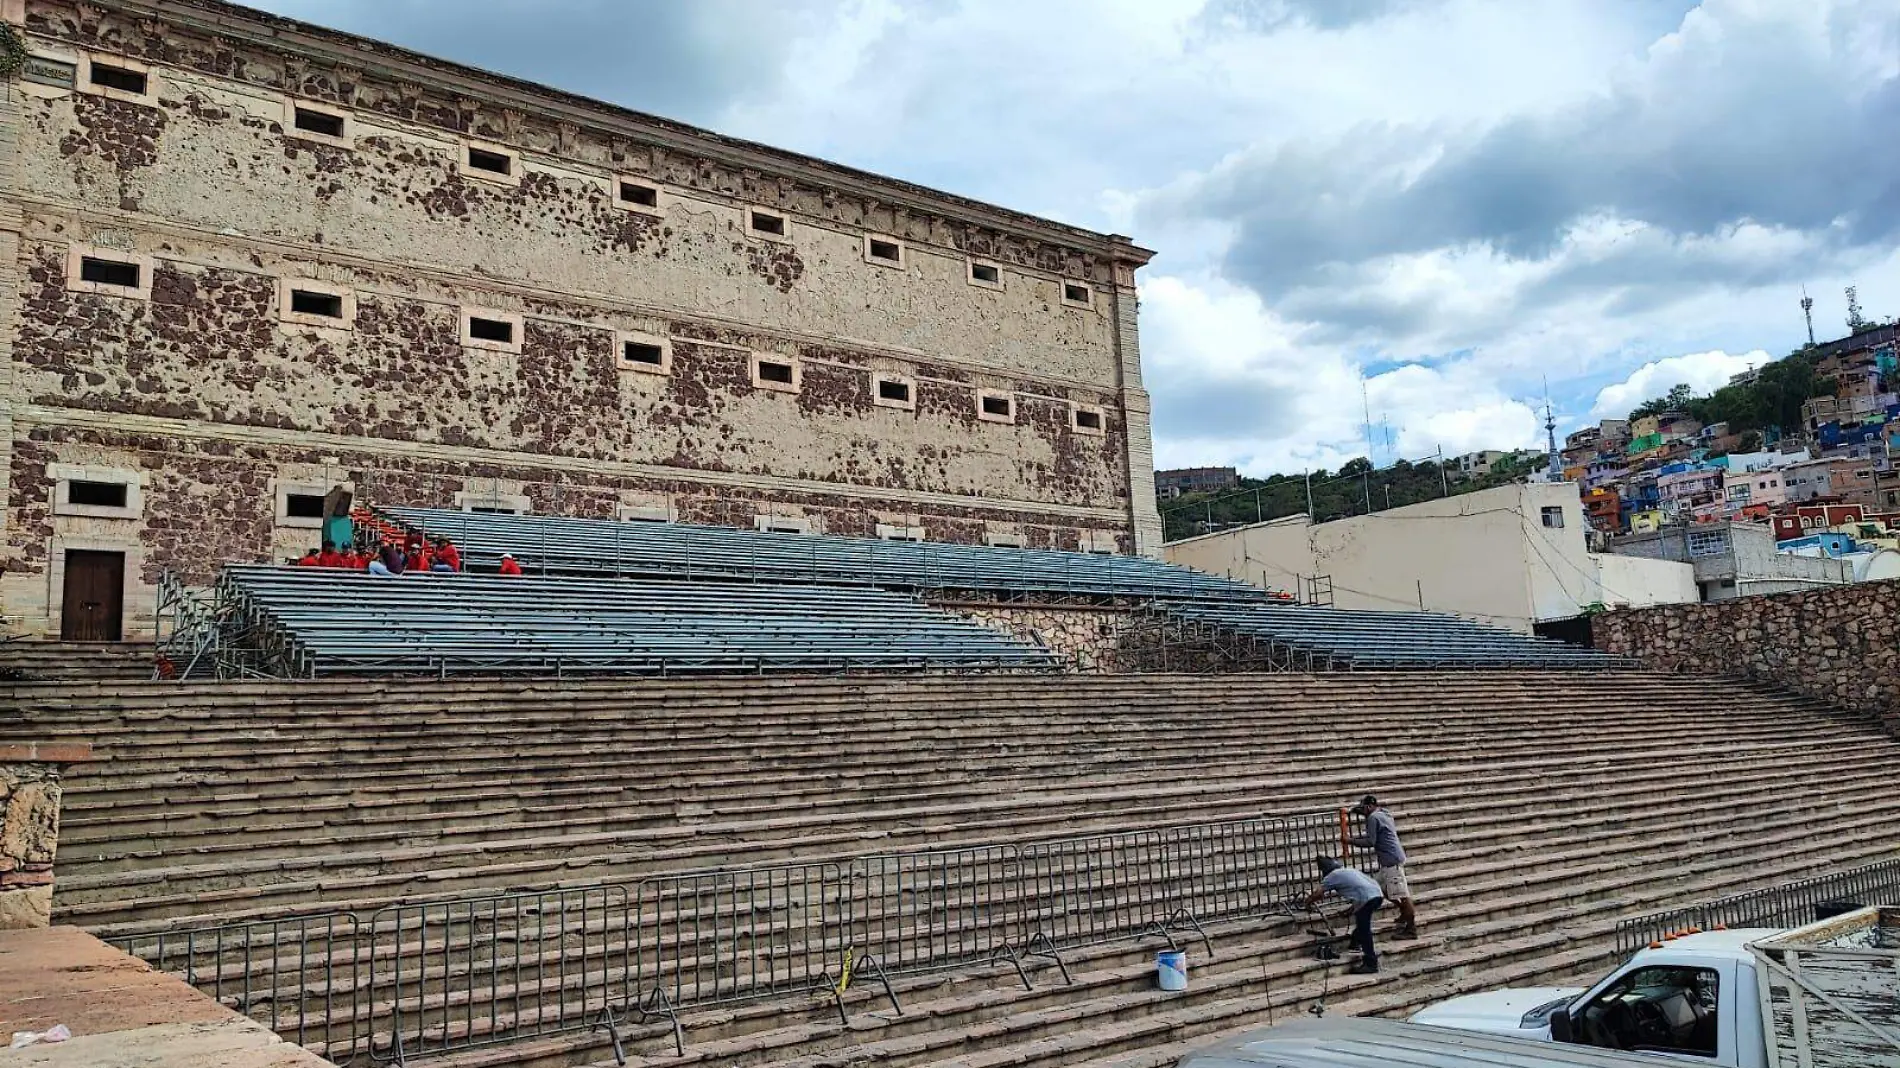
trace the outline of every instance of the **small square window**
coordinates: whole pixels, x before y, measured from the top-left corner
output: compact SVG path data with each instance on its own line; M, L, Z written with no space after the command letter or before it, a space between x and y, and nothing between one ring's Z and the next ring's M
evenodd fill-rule
M876 406L906 410L914 410L916 405L916 385L913 379L893 374L877 373L872 376L873 401Z
M320 111L302 106L293 106L293 128L303 132L316 134L326 137L339 139L345 136L346 120L342 115Z
M878 235L866 235L864 239L864 256L866 261L881 266L902 268L904 252L903 245L897 239Z
M1084 283L1069 281L1065 281L1061 283L1062 295L1062 301L1066 306L1087 308L1092 306L1093 288Z
M289 493L285 495L283 516L287 519L324 519L324 496L316 494L296 493Z
M1003 286L1001 269L999 265L992 262L972 259L968 263L968 280L970 284L980 287L1001 290Z
M626 371L634 371L666 376L671 373L672 350L670 342L664 335L618 331L615 336L620 368Z
M1104 411L1098 407L1077 405L1072 407L1072 429L1080 433L1098 435L1104 433Z
M142 97L149 94L150 82L148 72L129 66L92 59L88 64L88 79L91 85L129 95Z
M981 390L977 397L977 415L980 420L1003 423L1014 423L1014 400L1012 395L1003 391Z
M624 204L650 208L658 207L659 190L653 186L624 180L619 183L618 197Z
M66 288L73 291L137 299L150 299L154 264L151 257L98 246L76 244L68 248L66 266Z
M469 333L472 338L487 341L512 344L515 339L515 325L510 322L479 317L471 317L469 321Z
M506 154L470 147L468 151L467 163L472 169L484 171L506 176L513 173L513 160Z
M775 355L755 354L752 360L752 380L755 388L781 392L798 392L801 384L801 367L795 359Z
M767 533L792 534L805 534L814 533L811 517L775 515L755 515L755 530Z
M753 234L764 237L779 239L789 238L789 230L786 218L782 215L755 208L747 210L748 228Z
M67 494L65 503L69 505L120 509L128 506L128 487L125 483L81 480L70 480L66 482Z
M313 316L322 318L339 319L343 318L343 299L341 295L329 293L322 293L301 289L292 289L289 310L296 314Z
M511 185L519 183L521 171L519 154L512 149L496 144L481 142L464 142L457 166L458 171L465 176L482 181Z
M1562 506L1548 506L1541 508L1541 518L1543 526L1549 528L1563 528L1565 524Z
M84 255L81 259L80 277L82 281L104 286L112 286L136 289L142 286L142 273L138 263L110 260Z
M462 316L460 341L465 347L512 353L519 353L522 347L523 319L520 314L487 309L465 309Z

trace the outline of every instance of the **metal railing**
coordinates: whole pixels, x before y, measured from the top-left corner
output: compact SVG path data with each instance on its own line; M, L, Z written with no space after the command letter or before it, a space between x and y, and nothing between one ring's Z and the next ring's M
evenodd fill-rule
M371 1012L365 1016L360 1040L376 1063L398 1063L429 1054L594 1028L607 1028L618 1046L618 1012L629 1002L631 902L624 886L604 886L397 905L378 910L360 929L369 943L362 948Z
M356 916L335 912L284 919L131 937L113 942L118 948L180 978L214 1000L272 1029L287 1041L309 1048L350 1052L356 1048L361 937Z
M1347 822L1331 810L1290 816L1137 830L1032 842L652 876L636 883L396 904L363 917L342 913L122 939L117 944L294 1041L339 1062L365 1055L374 1064L404 1065L433 1054L576 1032L605 1030L622 1064L627 1023L665 1022L682 1054L687 1038L680 1014L689 1009L782 998L824 998L848 1024L851 984L868 980L896 1014L904 1012L890 977L1007 965L1028 989L1030 961L1047 960L1069 981L1064 951L1116 941L1190 935L1214 953L1206 923L1272 916L1316 882L1315 858L1332 853L1364 866L1365 854L1343 849Z
M1799 926L1815 920L1817 906L1839 902L1873 905L1900 903L1900 857L1775 886L1748 891L1702 903L1624 920L1617 927L1618 952L1628 954L1678 932L1719 928L1771 927L1780 928Z

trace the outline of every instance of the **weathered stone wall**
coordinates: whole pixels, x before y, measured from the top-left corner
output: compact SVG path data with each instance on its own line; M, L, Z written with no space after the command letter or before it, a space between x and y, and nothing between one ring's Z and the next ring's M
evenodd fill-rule
M1635 658L1653 668L1713 675L1742 675L1762 679L1847 709L1879 715L1891 725L1900 725L1900 580L1790 593L1746 597L1711 603L1661 606L1605 613L1592 618L1594 644L1604 652Z
M981 501L946 495L894 509L874 491L812 483L795 488L705 482L686 477L655 477L609 462L551 464L527 453L410 445L373 450L349 449L350 441L308 442L278 431L259 429L238 443L221 434L199 433L203 425L176 420L141 435L57 425L20 424L12 453L14 500L0 584L11 622L21 629L58 631L58 554L63 547L120 548L128 554L128 582L149 590L167 568L192 585L209 584L223 562L280 560L312 547L318 532L278 516L276 489L282 485L350 484L361 498L454 509L464 497L521 497L534 513L613 519L624 505L668 508L681 521L750 527L757 513L797 516L828 533L874 537L877 523L925 527L936 539L979 544L993 533L1020 537L1029 548L1089 549L1090 521L1059 510L1032 514L983 506ZM55 514L48 471L62 466L137 473L146 483L139 517L120 519ZM149 594L139 594L128 608L127 637L147 637L152 623Z
M61 765L90 757L89 747L80 745L43 746L0 743L0 929L46 926L50 921L61 799Z
M23 19L36 57L73 64L74 87L15 80L0 104L0 282L0 352L10 352L1 386L8 615L51 623L64 550L122 548L142 582L167 568L201 569L214 558L276 558L305 545L309 530L278 521L277 496L347 481L369 502L458 505L457 493L530 496L537 510L609 516L623 503L695 520L750 526L761 510L803 512L837 533L922 525L927 539L969 543L1005 533L1037 545L1155 549L1147 396L1141 387L1133 273L1149 254L1131 244L219 4L24 0L1 11ZM52 514L53 467L138 473L138 515ZM142 284L127 290L76 278L85 254L138 264ZM93 56L145 71L147 94L97 87L87 75ZM287 293L300 284L340 296L344 314L330 320L290 309ZM516 321L514 342L485 345L464 332L469 310ZM297 105L326 107L346 121L341 135L314 135L290 122ZM795 364L796 386L781 390L755 376L758 355ZM633 365L620 358L629 337L662 346L662 366ZM511 156L507 177L469 167L471 146ZM783 217L784 234L760 234L749 223L754 208ZM980 415L986 391L1012 398L1007 419ZM655 189L651 206L619 199L623 179ZM880 377L909 382L908 400L879 397ZM897 259L872 255L872 237L898 248ZM150 588L129 589L131 622Z
M1042 645L1069 659L1076 672L1108 674L1134 670L1123 653L1123 642L1135 623L1133 609L1112 606L1096 607L948 604L945 608L1018 638Z

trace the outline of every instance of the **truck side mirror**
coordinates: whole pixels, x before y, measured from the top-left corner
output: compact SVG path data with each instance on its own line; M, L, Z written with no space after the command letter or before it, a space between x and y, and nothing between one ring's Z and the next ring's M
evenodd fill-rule
M1549 1021L1551 1037L1553 1042L1562 1043L1575 1043L1574 1021L1567 1007L1557 1009L1550 1014Z

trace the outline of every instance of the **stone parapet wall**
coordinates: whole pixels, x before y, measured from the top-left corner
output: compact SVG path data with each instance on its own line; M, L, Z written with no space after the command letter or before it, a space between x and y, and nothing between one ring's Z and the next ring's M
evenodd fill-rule
M50 920L61 801L63 765L90 759L89 745L0 744L0 930L47 926Z
M1068 659L1075 672L1109 674L1135 670L1122 649L1124 641L1134 625L1135 611L1124 606L1045 606L949 604L942 607L985 625L1042 646Z
M1900 582L1889 581L1791 593L1747 597L1711 603L1660 606L1606 613L1593 618L1593 642L1603 652L1637 659L1651 668L1702 674L1752 677L1855 711L1879 716L1892 727L1900 723Z

